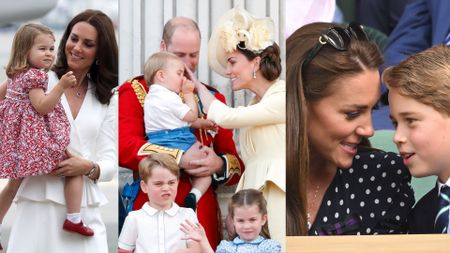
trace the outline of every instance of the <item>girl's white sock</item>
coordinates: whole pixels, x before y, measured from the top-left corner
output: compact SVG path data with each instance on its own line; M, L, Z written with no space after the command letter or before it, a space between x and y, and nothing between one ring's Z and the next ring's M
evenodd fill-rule
M72 223L77 224L81 222L81 213L67 213L67 219L72 222Z
M193 193L196 197L196 201L198 204L198 202L202 196L202 195L201 191L195 188L192 188L190 192L191 193Z

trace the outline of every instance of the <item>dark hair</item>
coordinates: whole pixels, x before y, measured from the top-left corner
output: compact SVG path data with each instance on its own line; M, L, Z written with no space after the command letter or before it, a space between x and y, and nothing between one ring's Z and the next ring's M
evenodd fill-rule
M109 104L110 99L113 94L112 89L118 85L118 48L114 30L114 26L110 18L101 11L88 9L80 13L72 19L66 28L59 45L58 52L58 59L53 69L59 78L66 73L69 69L65 52L66 43L72 31L74 25L80 22L86 22L93 26L97 32L97 49L96 62L93 63L89 71L89 76L95 86L95 94L97 99L103 104Z
M321 33L327 29L339 25L331 23L313 23L304 26L295 31L287 40L286 60L287 72L287 110L290 115L287 119L286 179L287 231L287 236L307 235L306 208L306 188L309 172L309 146L307 132L307 126L306 105L312 102L320 100L333 94L338 88L335 84L336 80L355 75L368 69L377 70L382 63L382 57L376 44L369 41L351 40L347 50L340 51L327 44L317 54L302 71L302 64L308 54L317 43Z
M232 219L234 216L234 211L236 207L249 206L254 205L258 206L259 213L263 215L267 215L267 203L262 193L255 189L245 189L237 192L232 196L228 206L228 212ZM268 227L268 220L262 227L261 233L266 239L270 239L270 233Z
M260 65L260 70L262 75L266 80L271 81L276 80L280 76L282 68L281 67L280 49L278 45L274 43L266 48L260 53L255 53L249 50L245 49L245 42L241 41L236 48L240 52L250 61L260 55L261 60Z

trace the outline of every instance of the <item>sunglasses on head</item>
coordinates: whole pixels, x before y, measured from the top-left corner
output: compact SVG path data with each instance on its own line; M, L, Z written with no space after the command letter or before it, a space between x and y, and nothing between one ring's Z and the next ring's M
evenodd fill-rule
M362 25L352 22L345 28L339 27L335 27L329 28L323 32L321 34L316 45L310 51L304 61L302 65L302 69L308 65L311 61L318 53L323 46L327 44L331 45L335 50L343 51L347 50L349 46L352 39L367 41L369 40L367 35L364 30Z

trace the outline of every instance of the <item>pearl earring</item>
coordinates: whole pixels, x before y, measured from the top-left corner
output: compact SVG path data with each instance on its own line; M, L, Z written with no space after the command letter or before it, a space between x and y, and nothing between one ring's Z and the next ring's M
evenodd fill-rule
M256 79L256 72L254 68L253 73L253 79Z

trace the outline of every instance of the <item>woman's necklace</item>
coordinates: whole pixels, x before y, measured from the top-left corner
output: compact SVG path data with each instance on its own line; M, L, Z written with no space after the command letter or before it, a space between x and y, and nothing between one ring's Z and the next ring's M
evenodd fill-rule
M79 85L71 87L74 89L74 90L76 97L80 98L85 92L87 87L86 88L86 84L85 86L84 83L85 82L79 84Z
M319 194L320 184L317 184L317 185L314 191L313 197L311 201L308 201L307 219L307 224L308 230L312 227L311 216L312 209L315 207L318 195Z

